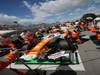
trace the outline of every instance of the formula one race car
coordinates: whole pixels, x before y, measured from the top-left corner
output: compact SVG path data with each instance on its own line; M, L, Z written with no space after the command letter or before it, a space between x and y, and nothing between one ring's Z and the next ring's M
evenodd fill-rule
M64 35L60 34L55 35L57 34L53 35L50 35L41 41L31 50L26 54L23 55L19 58L22 59L26 62L24 63L38 63L53 64L57 64L61 63L59 64L64 63L62 64L70 63L74 63L74 64L78 63L77 58L77 53L76 51L78 48L77 44L74 42L72 38L62 38L62 36ZM22 63L19 61L15 62L18 63Z

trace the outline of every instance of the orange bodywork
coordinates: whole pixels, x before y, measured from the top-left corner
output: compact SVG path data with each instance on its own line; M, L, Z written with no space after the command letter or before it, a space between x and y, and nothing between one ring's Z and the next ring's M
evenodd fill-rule
M50 51L52 49L45 49L45 48L41 50L41 52L45 52L46 53Z
M71 31L71 37L74 38L78 38L80 33L81 32L72 33Z
M1 40L0 43L1 41L0 46L2 47L9 46L7 47L13 48L15 46L12 42L11 44L11 40L4 40L5 44L4 42L3 44Z
M51 38L47 38L49 39L43 40L34 47L28 54L29 55L34 55L32 54L39 55L41 51L47 43L51 40L53 39Z
M68 27L68 29L76 29L76 27L70 26L72 27Z
M84 30L86 27L86 25L81 25L81 26Z
M15 47L15 45L11 43L10 44L9 42L8 47L13 48Z
M7 55L3 57L9 60L12 60L10 61L5 61L7 62L0 61L0 71L4 70L7 66L11 64L13 60L14 61L16 58L17 54L16 53L14 54L10 53ZM17 73L19 75L27 75L23 72L19 71L20 70L10 68L11 71L12 69L12 71Z
M83 43L82 42L82 40L78 39L75 41L79 44Z
M90 31L94 32L98 32L98 28L94 27L89 27Z
M87 25L85 24L81 24L81 26L79 26L83 29L86 29L87 27Z
M10 60L12 61L8 61L6 62L0 61L0 71L1 71L7 67L7 66L11 64L13 60L15 60L17 55L15 54L8 53L10 54L7 55L3 57L9 60Z
M69 33L70 32L65 31L67 32L64 32L64 37L67 37Z
M7 67L7 66L11 64L11 62L10 61L6 62L0 61L0 71L1 71Z
M96 33L97 39L99 39L100 41L100 33Z
M72 39L73 38L77 38L79 36L80 32L78 30L76 33L70 32L71 34ZM72 26L67 28L70 30L72 29L73 30L78 28ZM65 35L68 36L69 32L65 32Z
M3 57L5 58L13 61L14 60L15 60L17 55L15 54L10 53L7 55Z

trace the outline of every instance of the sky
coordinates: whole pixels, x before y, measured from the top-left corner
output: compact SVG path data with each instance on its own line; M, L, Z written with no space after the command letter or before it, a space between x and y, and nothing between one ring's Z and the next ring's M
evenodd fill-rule
M90 13L100 14L100 0L0 0L0 24L14 24L14 21L18 21L19 24L22 25L41 24L39 23L49 23L62 22L66 21L73 20L81 18L83 14Z

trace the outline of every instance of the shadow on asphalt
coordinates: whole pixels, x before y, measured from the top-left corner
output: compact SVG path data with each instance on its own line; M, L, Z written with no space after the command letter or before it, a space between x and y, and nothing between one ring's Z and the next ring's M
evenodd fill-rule
M82 40L82 44L83 44L88 41L89 41L89 39L81 38L79 39Z
M67 65L60 65L55 69L57 70L49 75L76 75L78 74ZM66 70L62 70L65 69L61 66L66 66ZM68 70L67 71L67 69L68 69Z
M96 49L100 50L100 47L96 47Z
M49 75L77 75L75 71L69 70L58 70L53 73Z
M95 35L91 35L93 36L90 36L91 41L97 46L100 46L100 39L99 41Z

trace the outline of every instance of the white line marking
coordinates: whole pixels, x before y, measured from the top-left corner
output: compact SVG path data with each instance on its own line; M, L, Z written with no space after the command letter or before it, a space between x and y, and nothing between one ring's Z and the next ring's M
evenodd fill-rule
M73 65L69 65L70 68L72 68L72 70L81 71L85 71L85 69L82 62L81 58L79 54L79 51L78 54L79 64Z
M90 39L90 36L83 36L82 38L86 39Z

